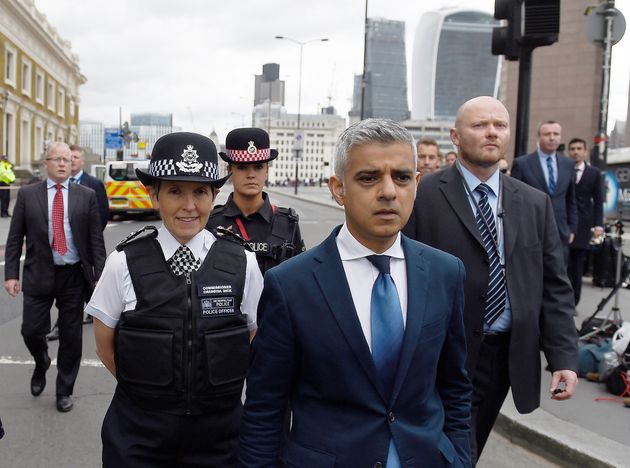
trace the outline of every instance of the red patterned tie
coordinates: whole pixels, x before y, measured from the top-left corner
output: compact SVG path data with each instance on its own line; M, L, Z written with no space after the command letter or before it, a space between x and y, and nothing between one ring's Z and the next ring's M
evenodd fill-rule
M64 208L62 188L62 184L56 184L56 193L53 200L52 215L53 237L52 247L61 255L65 255L67 251L67 247L64 229Z

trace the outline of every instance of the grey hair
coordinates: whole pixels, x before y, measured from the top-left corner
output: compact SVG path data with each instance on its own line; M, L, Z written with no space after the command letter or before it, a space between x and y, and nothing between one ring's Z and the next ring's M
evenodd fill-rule
M70 152L70 148L67 143L66 143L62 141L56 141L51 143L50 143L44 155L44 159L47 159L53 151L54 150L61 149L65 149L69 152Z
M414 169L416 168L417 162L417 151L414 139L408 130L398 123L389 119L382 119L370 118L358 122L345 129L339 137L336 143L334 169L335 175L342 181L347 162L349 153L353 147L375 143L384 144L401 143L408 144L412 150L414 159Z

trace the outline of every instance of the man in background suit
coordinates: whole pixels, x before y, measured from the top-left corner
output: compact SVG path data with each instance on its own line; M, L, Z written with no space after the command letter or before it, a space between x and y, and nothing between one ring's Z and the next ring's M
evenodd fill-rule
M109 206L107 194L104 185L102 181L84 171L85 159L84 150L78 145L74 144L70 146L72 161L70 181L76 183L83 185L90 188L96 192L96 196L101 224L103 231L107 224L109 219Z
M69 183L71 156L69 147L63 141L50 144L43 162L48 174L47 180L23 187L18 193L5 250L5 289L14 298L21 290L24 292L22 334L24 341L35 361L35 369L32 376L30 389L33 396L40 396L46 385L46 372L51 362L45 337L50 327L50 310L54 301L59 311L60 340L57 360L56 405L59 412L71 411L73 404L71 396L80 365L82 346L82 314L85 296L93 287L101 272L105 261L105 249L94 191L77 184ZM19 268L23 242L25 238L27 247L21 284L19 278Z
M337 141L335 171L329 184L333 198L344 207L346 222L316 247L268 271L259 307L260 329L255 339L240 438L239 457L240 466L276 466L283 457L289 466L399 467L404 466L470 466L470 382L464 369L465 353L462 318L464 269L462 263L454 257L399 235L412 209L418 178L413 139L407 130L391 120L366 119L346 129ZM287 402L293 410L293 423L283 455L281 437Z
M566 275L558 234L549 197L525 184L499 172L499 161L505 154L510 138L509 115L502 102L486 96L470 100L459 109L451 137L458 150L458 161L451 168L422 178L414 206L415 224L403 230L408 236L461 258L466 269L464 318L468 352L467 368L473 382L472 411L473 441L473 461L478 459L510 387L518 412L529 413L539 406L541 379L540 348L545 353L552 375L550 387L551 399L562 400L570 398L575 390L577 357L572 291Z
M511 176L523 182L546 193L550 196L554 211L556 223L562 244L565 266L568 264L569 246L574 240L577 227L577 209L575 195L574 172L574 164L572 160L557 152L561 139L561 125L554 121L546 121L538 127L538 146L537 151L516 158L513 163Z
M592 235L600 236L604 234L603 223L603 194L601 172L597 169L587 164L588 152L585 140L574 138L569 143L568 147L569 155L574 162L577 207L578 213L578 225L575 239L570 245L570 253L568 267L568 274L574 290L575 303L577 306L581 295L582 279L586 262L591 248L590 242Z
M83 170L85 162L84 151L79 145L74 144L70 146L72 163L71 164L71 172L70 181L87 187L95 191L97 200L100 223L104 231L109 219L109 210L108 199L103 182L87 173ZM46 336L46 340L51 341L59 339L59 333L58 322L55 322L50 332ZM85 324L93 322L92 315L85 314L83 322ZM86 303L89 301L89 297L85 297Z

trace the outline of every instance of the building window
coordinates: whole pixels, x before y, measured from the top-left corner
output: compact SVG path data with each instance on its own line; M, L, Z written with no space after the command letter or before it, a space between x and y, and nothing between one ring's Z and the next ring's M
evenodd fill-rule
M53 82L49 79L48 78L47 87L47 105L49 110L54 111L55 99L55 86Z
M15 87L16 85L16 68L17 54L15 49L6 44L5 47L5 82Z
M59 116L64 117L65 115L65 92L61 87L58 91L57 96L58 96L57 101L57 112Z
M31 80L31 63L23 58L22 67L22 72L21 81L22 93L30 97L32 93Z
M38 70L36 70L35 94L36 102L43 105L44 101L44 78L43 73Z
M20 165L24 165L31 162L31 156L30 158L31 151L30 124L30 120L22 120L20 132Z

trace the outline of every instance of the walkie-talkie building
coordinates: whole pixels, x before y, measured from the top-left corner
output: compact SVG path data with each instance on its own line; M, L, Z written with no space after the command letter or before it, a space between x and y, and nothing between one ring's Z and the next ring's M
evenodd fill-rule
M492 30L496 22L492 15L479 11L449 8L425 13L420 20L415 35L412 66L412 119L425 120L450 120L454 118L460 105L471 98L481 95L497 96L500 79L500 57L491 55L491 44Z
M368 18L366 69L366 83L363 118L387 118L398 121L408 119L409 115L407 96L407 72L405 50L405 23L401 21L390 20L382 18ZM349 114L351 118L359 118L361 114L361 75L356 75L354 83L353 104L352 109Z

